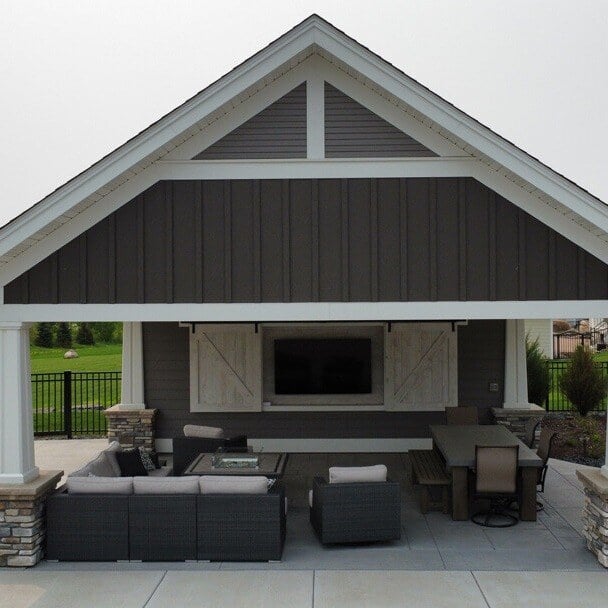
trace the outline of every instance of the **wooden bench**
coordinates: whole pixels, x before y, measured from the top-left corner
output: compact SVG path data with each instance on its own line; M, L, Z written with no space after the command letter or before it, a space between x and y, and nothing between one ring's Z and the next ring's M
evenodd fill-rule
M426 513L432 509L441 509L446 515L449 511L449 488L451 481L445 470L444 464L438 453L432 450L410 450L408 453L410 460L412 469L412 483L421 486L420 505L422 513ZM430 486L437 486L441 487L441 501L433 501L430 490Z

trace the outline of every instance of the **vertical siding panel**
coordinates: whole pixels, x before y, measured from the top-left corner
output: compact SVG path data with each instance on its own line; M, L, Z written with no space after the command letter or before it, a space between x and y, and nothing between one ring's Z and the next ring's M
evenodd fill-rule
M291 301L298 302L311 301L312 287L312 270L311 266L312 256L311 215L311 180L292 180L290 186L289 227L290 251Z
M137 207L137 223L136 232L137 246L136 253L137 255L136 260L137 270L136 274L137 296L137 302L145 302L145 286L144 282L145 274L144 229L144 203L146 198L146 194L139 197Z
M437 187L436 237L437 265L437 299L443 301L459 299L459 274L458 270L459 258L459 179L452 179L438 180Z
M253 184L251 180L239 180L232 183L231 212L231 250L232 272L231 276L232 302L252 302L254 298L253 243L253 206L254 199Z
M261 297L263 302L280 302L283 298L283 237L282 182L278 180L263 180L260 185L261 225Z
M165 232L165 258L166 262L165 271L165 283L166 290L165 301L172 304L174 300L173 285L173 262L174 254L173 237L174 233L173 220L173 192L171 182L164 182L165 206L164 216L166 229Z
M579 248L577 251L578 269L577 273L578 279L578 299L585 299L586 272L585 259L585 251Z
M371 277L372 272L370 226L370 193L371 180L367 179L349 180L348 189L348 228L347 232L348 238L348 269L349 301L370 301L372 297L371 288L372 284Z
M80 276L88 274L86 271L88 267L80 264L80 247L81 237L78 237L57 251L57 278L56 282L58 287L57 294L57 301L62 302L75 303L82 302L80 291Z
M341 252L342 268L341 282L342 290L342 300L347 302L350 298L349 271L349 184L348 180L344 179L341 182Z
M311 186L311 247L312 289L312 293L311 297L312 301L319 301L320 297L320 289L319 278L320 268L319 245L319 180L313 179Z
M467 300L489 300L489 258L488 237L489 233L488 226L488 190L472 179L466 181L466 236Z
M173 183L173 206L174 250L173 277L174 303L190 303L195 301L196 288L195 283L194 260L196 256L195 233L195 181L178 181Z
M526 245L525 222L525 215L522 211L518 210L517 214L518 220L518 269L519 273L518 296L518 300L526 300Z
M341 285L342 271L342 203L341 199L342 185L341 179L326 179L318 181L319 209L319 300L324 301L339 301L342 297Z
M29 272L29 299L30 303L52 303L53 285L53 281L57 278L52 273L52 260L53 256L49 256L34 266ZM75 281L78 282L77 276Z
M108 219L108 281L109 303L113 303L117 301L116 278L116 214L112 214Z
M145 262L143 266L143 282L145 298L147 302L161 303L167 301L166 275L167 267L167 235L169 231L167 227L166 216L166 204L165 199L166 189L162 183L145 194L145 204L143 208L143 250Z
M109 285L110 281L109 272L109 259L110 227L111 219L107 217L87 232L87 257L86 272L88 276L86 299L87 303L108 303L110 300L110 294Z
M79 287L78 302L86 304L88 277L88 273L84 271L87 267L87 233L83 233L78 239L79 245L79 282L78 280ZM55 288L55 301L57 301L57 280L54 284ZM57 261L58 254L56 253L54 257Z
M408 276L408 191L408 181L405 179L399 179L399 210L400 248L400 262L399 266L400 276L400 297L401 301L408 301L408 289L409 285Z
M194 197L193 201L194 209L194 222L193 227L194 231L195 243L194 274L195 272L194 285L195 289L194 294L194 302L203 302L203 267L204 263L203 248L202 217L203 193L203 182L197 180L194 184Z
M116 285L116 298L118 302L131 303L138 303L138 241L138 203L141 197L137 197L135 204L122 206L116 213L116 263L115 267Z
M290 220L289 213L290 201L289 180L282 180L282 193L281 197L282 205L282 230L283 256L282 260L283 272L283 297L282 301L287 302L291 302L291 281L290 262L291 256L290 229Z
M577 248L573 243L560 235L556 235L555 239L556 247L556 266L557 270L556 293L558 300L572 300L577 299L578 293L578 271Z
M430 293L430 300L436 301L438 292L437 278L438 272L437 266L438 262L437 241L437 180L433 178L428 180L429 230L429 271Z
M549 229L549 239L548 262L548 289L549 299L553 300L557 299L557 294L556 283L557 279L556 256L556 247L555 232Z
M225 213L226 187L223 181L215 180L204 183L204 195L202 203L203 259L203 298L205 302L215 303L224 301L224 286L226 278L225 263Z
M606 299L608 295L608 271L605 265L597 258L589 253L585 252L585 297L589 299Z
M408 266L408 299L412 301L428 301L430 297L430 241L428 195L428 180L424 178L408 179L408 197L407 214L408 230L407 234L408 250L407 254Z
M50 275L50 299L52 303L58 303L58 252L54 252L50 257L51 266ZM86 273L80 273L78 284L79 286L79 302L82 292L82 288L83 276L86 283ZM79 247L79 253L82 254L82 234L77 240Z
M378 301L379 296L378 257L378 179L372 179L370 185L370 224L369 237L371 242L370 246L371 266L370 270L371 278L371 301Z
M497 262L496 269L498 280L496 288L496 299L501 300L516 300L518 292L518 249L518 221L516 208L502 197L496 196L496 220L498 228L496 235Z
M532 300L545 300L549 298L548 284L549 270L549 232L547 227L530 216L525 216L525 231L526 253L525 262L526 298Z
M467 192L466 188L467 180L463 178L458 178L458 224L459 246L458 268L459 284L459 300L467 300L467 257L466 253L467 243Z
M253 231L253 266L254 302L261 302L261 203L260 180L254 180L253 185L253 223L252 227Z
M496 196L494 192L490 191L489 193L488 222L488 227L489 273L489 300L496 301L496 293L497 289L496 285L497 279L496 271L497 263L497 252L496 233L497 229L496 222Z
M400 233L400 180L396 179L378 180L378 192L377 201L378 205L377 228L377 246L378 300L383 301L399 301L400 297L401 277L401 271L400 254L401 250Z
M232 302L232 228L231 224L232 218L232 183L227 180L224 183L224 196L223 200L224 212L224 288L223 290L225 302Z

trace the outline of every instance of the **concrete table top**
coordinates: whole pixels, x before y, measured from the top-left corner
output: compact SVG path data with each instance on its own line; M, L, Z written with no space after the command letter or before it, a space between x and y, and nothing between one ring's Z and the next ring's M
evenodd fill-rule
M541 467L543 463L536 453L525 445L512 433L502 425L431 425L430 429L434 444L444 457L448 467L473 467L475 463L475 445L500 446L508 446L519 445L519 467Z

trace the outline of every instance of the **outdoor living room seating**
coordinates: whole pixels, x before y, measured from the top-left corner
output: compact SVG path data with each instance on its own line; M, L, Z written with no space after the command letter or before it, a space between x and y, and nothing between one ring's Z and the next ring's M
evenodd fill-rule
M401 493L399 483L387 480L387 469L384 464L366 467L330 467L329 472L329 483L321 477L314 477L313 487L309 495L310 521L321 543L359 543L397 540L401 538Z

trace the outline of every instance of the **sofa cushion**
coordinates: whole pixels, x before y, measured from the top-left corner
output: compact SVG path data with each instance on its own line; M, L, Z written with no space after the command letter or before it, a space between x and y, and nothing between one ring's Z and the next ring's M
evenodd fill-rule
M159 468L148 472L148 476L153 477L166 477L171 476L173 472L173 468L169 466L163 466Z
M135 477L133 481L134 494L199 494L199 478L196 476L186 476L182 477Z
M89 477L68 477L66 484L68 493L73 494L120 494L124 495L133 493L133 477L99 477L91 476Z
M122 477L147 476L148 473L142 461L140 451L137 449L130 449L132 450L127 450L116 452L116 456Z
M239 476L233 475L221 476L209 475L200 477L200 489L202 494L267 494L268 490L268 481L267 477L261 476Z
M120 468L117 461L116 456L116 452L122 451L122 447L118 441L112 441L109 445L104 451L108 458L108 460L114 471L114 476L119 477L121 476Z
M68 477L88 477L89 475L93 475L97 477L117 477L115 470L108 456L105 452L102 452L95 458L89 462L83 467L69 474Z
M329 468L329 483L346 483L369 482L385 482L387 478L387 467L381 464L380 465L353 467L333 467Z
M224 433L223 428L188 424L183 427L184 436L188 437L209 438L224 438Z

